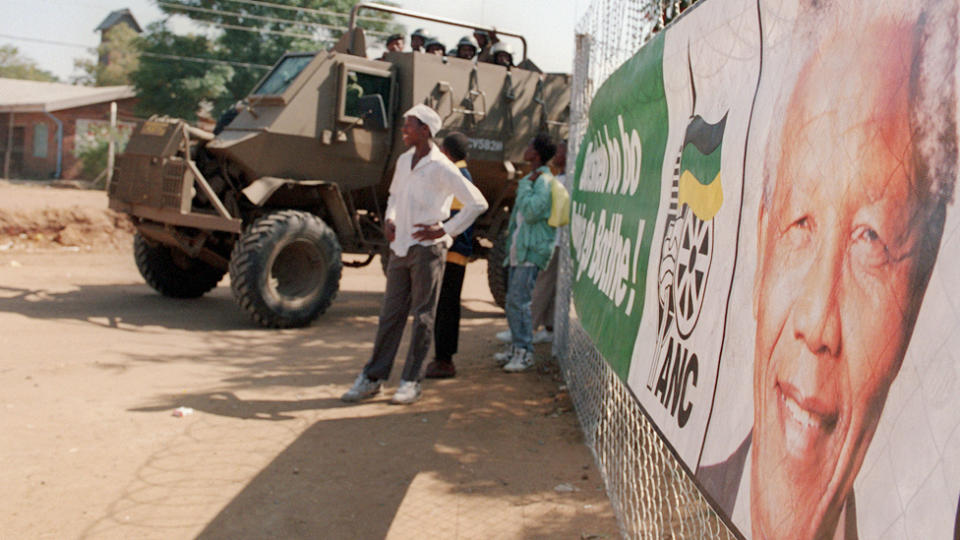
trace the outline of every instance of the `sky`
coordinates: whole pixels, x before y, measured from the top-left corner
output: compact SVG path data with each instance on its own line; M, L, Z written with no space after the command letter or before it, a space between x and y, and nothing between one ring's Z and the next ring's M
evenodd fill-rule
M74 68L74 58L94 59L95 55L88 49L98 46L99 34L93 30L113 10L129 8L142 27L165 17L152 0L2 0L5 14L0 20L0 45L14 45L22 55L34 60L40 68L52 72L65 82L78 73ZM467 22L495 27L524 35L529 47L528 56L546 72L571 72L574 52L574 28L592 0L394 0L403 8ZM436 34L449 49L466 33L464 29L397 16L396 21L407 28L408 33L419 26ZM179 34L197 30L180 16L172 18L172 26ZM368 36L368 48L373 56L376 39ZM514 42L516 52L519 42Z

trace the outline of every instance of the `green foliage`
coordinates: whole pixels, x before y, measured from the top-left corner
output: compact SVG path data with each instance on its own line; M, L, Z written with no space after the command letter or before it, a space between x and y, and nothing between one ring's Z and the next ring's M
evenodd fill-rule
M111 128L109 124L104 122L90 122L84 132L77 132L75 140L74 155L81 161L80 177L89 180L97 179L107 166L108 149L111 139L115 144L115 153L119 154L123 151L131 135L133 124L129 123L122 123L116 128ZM103 187L103 182L98 186Z
M40 69L37 65L35 61L20 54L18 49L12 45L0 45L0 77L6 78L32 80L51 82L57 82L58 78L50 72Z
M141 42L141 48L144 53L137 69L131 75L131 80L140 98L136 108L137 115L147 116L158 113L195 121L199 104L203 101L218 103L227 92L227 82L234 76L234 69L228 65L218 64L208 64L184 61L171 61L170 57L189 57L210 58L216 53L216 43L203 36L180 36L169 31L164 22L150 24Z
M125 85L130 84L130 74L138 68L140 52L140 43L138 39L138 33L126 24L118 24L107 31L102 42L95 51L98 60L82 59L74 60L74 66L82 72L81 76L74 77L74 82L78 84L97 86ZM102 64L98 59L106 59Z
M186 16L201 24L210 24L219 31L215 38L199 36L175 36L162 24L150 25L142 39L143 54L139 67L132 77L141 98L139 112L143 114L157 113L193 119L200 101L212 102L215 116L250 93L257 82L267 73L266 69L253 66L196 63L149 56L155 54L201 58L272 66L286 51L309 51L327 49L345 32L349 21L349 13L356 0L268 0L273 3L312 10L302 11L235 2L228 0L168 0L158 6L168 14ZM377 20L360 19L359 26L375 32L394 32L401 27L391 23L389 14L368 11L361 14ZM243 30L229 27L247 27L257 31Z
M102 141L93 145L78 153L78 157L81 163L80 173L80 177L87 180L94 180L107 167L108 142Z

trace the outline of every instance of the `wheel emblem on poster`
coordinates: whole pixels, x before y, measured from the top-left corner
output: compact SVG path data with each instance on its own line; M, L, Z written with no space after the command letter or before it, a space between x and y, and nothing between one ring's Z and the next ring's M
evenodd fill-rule
M677 330L683 338L688 338L697 324L705 296L707 278L712 260L713 250L713 220L704 221L696 217L688 206L684 206L680 222L679 241L673 289Z

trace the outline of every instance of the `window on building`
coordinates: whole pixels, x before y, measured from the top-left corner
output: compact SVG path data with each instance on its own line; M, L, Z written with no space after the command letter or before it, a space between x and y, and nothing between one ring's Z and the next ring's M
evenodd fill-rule
M33 135L33 157L42 158L46 158L48 154L48 126L42 123L34 124Z

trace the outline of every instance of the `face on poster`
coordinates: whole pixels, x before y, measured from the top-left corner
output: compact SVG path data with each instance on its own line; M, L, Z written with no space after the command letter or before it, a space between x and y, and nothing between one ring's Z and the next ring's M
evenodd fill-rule
M745 169L746 188L760 191L753 218L748 211L744 221L756 225L742 229L745 248L755 248L755 266L749 294L754 334L751 385L752 419L750 432L725 461L701 467L697 475L706 491L745 535L757 538L795 538L856 537L866 516L858 516L854 485L885 409L888 393L900 373L938 253L956 175L955 76L956 6L948 1L873 10L847 4L842 7L829 3L802 3L765 60L781 69L761 74L748 153L754 156ZM760 18L784 24L779 4L761 2ZM952 514L944 513L934 530L953 532ZM722 438L723 418L715 418L707 438Z
M929 366L946 364L933 355L911 354L955 331L960 319L958 289L938 285L934 269L955 267L950 215L957 169L956 97L957 1L890 2L771 1L745 2L747 8L706 0L663 33L662 72L669 130L663 149L658 214L646 222L652 228L642 315L626 367L631 391L719 511L747 538L877 537L907 530L926 538L949 538L954 532L958 493L955 439L958 409L914 397L924 385L944 385ZM926 426L935 417L929 447L910 456L900 449L918 445L902 417ZM700 263L702 294L681 279ZM755 25L759 38L750 40L747 23L732 24L732 12ZM690 250L709 235L711 258ZM750 50L762 55L762 68L749 66ZM935 331L922 313L942 313ZM688 376L693 353L697 360L696 382ZM602 210L582 201L584 213ZM718 46L728 39L743 47Z

